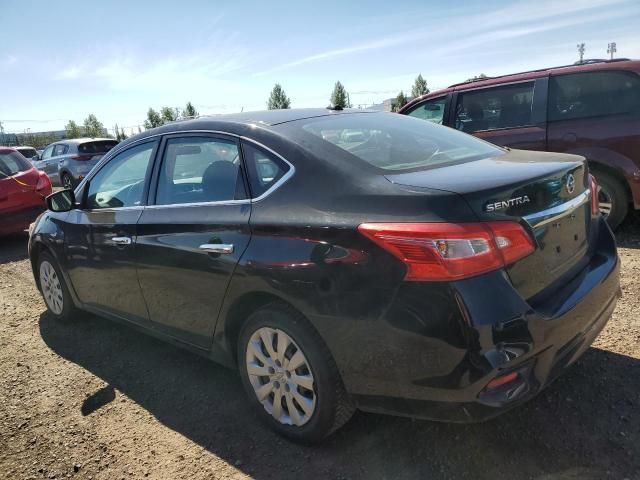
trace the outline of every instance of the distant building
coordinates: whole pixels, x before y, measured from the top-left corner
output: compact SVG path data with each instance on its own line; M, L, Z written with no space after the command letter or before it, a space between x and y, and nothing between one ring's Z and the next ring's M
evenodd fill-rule
M0 145L5 146L11 146L18 145L18 139L16 134L0 132Z

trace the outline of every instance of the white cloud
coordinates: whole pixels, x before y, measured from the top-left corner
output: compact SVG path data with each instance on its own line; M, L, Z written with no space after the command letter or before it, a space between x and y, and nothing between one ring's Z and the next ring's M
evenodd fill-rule
M492 40L508 39L580 24L600 19L617 17L626 15L625 10L606 10L606 8L622 3L634 4L626 0L575 0L570 2L546 1L539 2L520 2L495 11L467 16L461 15L447 19L446 26L438 28L421 28L391 35L346 47L317 53L281 64L254 74L254 76L262 76L303 65L362 52L410 44L417 41L429 41L434 45L440 45L443 38L450 38L457 33L463 33L467 40L459 44L461 48ZM562 20L549 23L549 20L558 17ZM464 26L464 29L456 29L455 25Z

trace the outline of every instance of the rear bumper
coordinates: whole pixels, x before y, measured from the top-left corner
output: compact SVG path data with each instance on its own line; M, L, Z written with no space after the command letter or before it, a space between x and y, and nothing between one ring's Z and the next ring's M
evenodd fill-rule
M457 422L480 421L494 416L530 399L562 373L587 350L613 313L619 294L619 264L613 236L604 221L599 221L598 246L587 266L561 288L548 304L533 307L520 297L503 272L496 272L440 287L434 292L434 285L408 284L403 286L385 318L380 320L373 335L370 326L357 334L361 343L369 341L372 348L366 355L355 352L337 356L345 384L361 410ZM517 379L493 389L486 389L490 381L516 371ZM336 347L333 339L329 345L332 350Z
M5 235L22 232L28 229L29 225L45 210L44 204L40 206L30 207L16 212L6 213L2 213L2 221L0 221L0 235Z

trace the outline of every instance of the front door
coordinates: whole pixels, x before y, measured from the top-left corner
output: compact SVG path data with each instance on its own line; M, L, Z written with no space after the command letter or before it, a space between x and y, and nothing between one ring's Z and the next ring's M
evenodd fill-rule
M38 160L37 168L45 172L49 177L51 181L54 185L58 183L58 176L57 163L52 161L53 151L56 145L49 145L43 152L39 161Z
M81 207L70 212L69 221L65 228L67 270L70 276L72 285L81 302L88 306L139 324L147 324L148 314L138 281L135 261L136 247L136 224L143 213L157 140L131 147L115 156L94 175L84 187Z
M251 206L247 196L239 145L235 138L218 135L196 134L182 134L165 137L161 148L163 152L162 161L153 181L155 188L150 197L156 200L145 209L138 223L136 251L139 280L153 326L164 333L196 346L205 348L210 346L218 315L229 280L250 239L249 221Z

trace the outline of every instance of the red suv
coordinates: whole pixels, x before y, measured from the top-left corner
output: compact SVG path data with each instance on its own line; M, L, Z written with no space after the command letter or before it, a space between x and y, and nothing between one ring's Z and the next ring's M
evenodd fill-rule
M446 125L474 135L496 144L513 148L571 153L586 156L590 168L600 183L599 198L602 212L614 229L626 216L630 204L640 210L640 61L618 59L612 61L594 60L575 65L544 69L460 83L415 99L401 109L400 113Z

